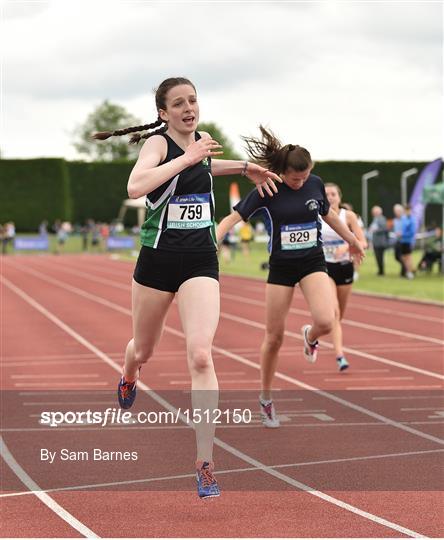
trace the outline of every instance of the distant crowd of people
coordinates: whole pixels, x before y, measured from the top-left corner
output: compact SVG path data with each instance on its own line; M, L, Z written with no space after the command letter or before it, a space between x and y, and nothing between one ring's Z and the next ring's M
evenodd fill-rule
M416 271L432 271L434 264L437 262L440 270L443 248L441 228L436 227L426 235L423 257L415 269L412 254L416 239L416 232L417 226L409 205L394 204L393 209L393 219L390 225L380 206L375 206L370 210L373 218L368 229L368 236L373 248L379 276L385 275L385 268L384 253L389 248L394 248L394 255L400 266L400 276L409 280L414 279Z
M393 209L393 219L388 221L380 206L373 206L371 210L372 220L367 230L367 239L374 252L378 276L385 276L385 253L387 249L393 249L395 258L400 267L400 276L410 280L420 271L431 272L435 266L441 271L443 250L442 231L441 227L434 227L426 233L423 244L423 255L415 269L411 252L415 245L416 224L409 205L394 204ZM68 221L56 220L50 227L46 219L40 223L38 231L40 237L47 237L49 233L56 236L55 254L63 253L68 239L72 234L81 235L83 251L105 251L108 238L116 235L123 230L123 224L114 222L110 224L89 219L82 224L73 225ZM265 237L265 228L262 221L258 221L254 227L248 222L230 230L222 240L220 248L222 260L228 264L234 260L239 249L246 260L250 258L251 244L254 239ZM14 222L10 221L0 225L0 235L1 253L5 254L13 250L16 231ZM344 202L340 206L352 212L354 207ZM133 227L130 231L135 235L139 234L139 227ZM359 225L364 228L363 220L357 215ZM356 267L355 280L358 276Z
M123 226L119 223L114 223L110 224L103 222L97 222L92 219L87 219L82 225L78 224L73 226L70 222L57 219L51 227L52 232L56 235L56 245L55 252L58 254L63 253L67 241L70 235L75 234L81 235L82 243L82 251L104 251L107 245L107 241L110 236L114 236L123 230ZM40 236L44 236L48 234L48 223L45 219L39 226L39 232Z

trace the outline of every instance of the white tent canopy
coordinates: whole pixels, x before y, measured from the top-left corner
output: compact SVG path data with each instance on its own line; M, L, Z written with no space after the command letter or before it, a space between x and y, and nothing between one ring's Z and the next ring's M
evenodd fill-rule
M146 195L136 199L125 199L122 203L121 207L119 211L118 220L121 222L123 222L124 217L128 209L129 208L133 208L137 209L138 221L138 226L141 227L145 220L146 214Z

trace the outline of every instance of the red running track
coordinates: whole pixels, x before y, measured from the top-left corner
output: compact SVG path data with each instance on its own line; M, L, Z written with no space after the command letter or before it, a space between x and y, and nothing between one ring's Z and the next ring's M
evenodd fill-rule
M309 319L303 298L296 292L279 361L275 397L283 427L270 431L261 427L257 411L257 390L259 383L258 349L264 332L264 282L226 276L221 277L221 318L214 345L214 359L221 389L221 409L235 407L252 410L252 422L240 425L222 423L217 429L214 455L223 497L209 501L198 501L193 476L194 432L183 423L104 427L65 425L53 428L38 424L41 410L101 410L115 406L115 387L125 345L131 335L130 294L132 264L113 260L105 256L24 256L2 258L2 404L2 496L2 537L386 537L443 536L442 492L443 410L442 389L443 307L353 294L344 323L344 340L351 369L339 375L329 340L323 341L319 359L315 366L303 362L299 327ZM160 412L188 406L190 382L186 367L184 340L175 304L155 356L144 370L136 410ZM74 450L77 459L84 451L91 458L94 449L138 451L138 461L40 461L41 448ZM147 384L155 393L144 393Z

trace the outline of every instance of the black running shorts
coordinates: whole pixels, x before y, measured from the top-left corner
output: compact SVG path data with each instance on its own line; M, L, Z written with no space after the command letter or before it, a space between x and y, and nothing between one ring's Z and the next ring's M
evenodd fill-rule
M186 281L195 277L209 277L218 281L219 275L219 269L217 256L216 252L175 252L150 248L142 245L136 265L133 277L135 281L141 285L160 290L170 292L177 292L180 286Z
M353 263L349 261L343 261L345 262L331 263L327 262L327 268L329 276L331 277L337 286L345 285L349 285L353 283L354 270Z
M270 260L269 273L267 283L286 286L293 287L302 279L308 275L317 272L322 272L327 273L327 269L325 259L323 253L319 253L306 259L302 258L274 260Z

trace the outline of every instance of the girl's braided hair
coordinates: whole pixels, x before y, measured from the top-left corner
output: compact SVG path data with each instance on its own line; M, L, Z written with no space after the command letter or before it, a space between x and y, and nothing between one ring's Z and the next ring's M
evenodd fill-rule
M105 140L113 136L120 136L132 133L135 134L129 139L130 144L136 144L142 139L147 139L154 135L165 133L168 127L167 123L158 116L157 120L153 123L125 128L112 131L97 132L92 135L93 138L99 140ZM167 78L160 84L155 93L156 110L166 110L166 96L169 90L180 85L191 85L196 92L196 89L193 83L189 79L181 77ZM145 130L145 133L137 133ZM153 129L158 127L163 126L158 129Z

